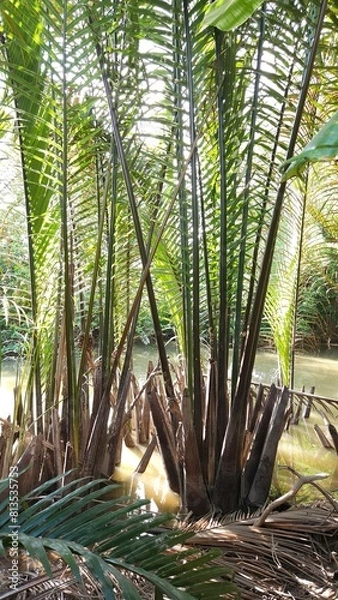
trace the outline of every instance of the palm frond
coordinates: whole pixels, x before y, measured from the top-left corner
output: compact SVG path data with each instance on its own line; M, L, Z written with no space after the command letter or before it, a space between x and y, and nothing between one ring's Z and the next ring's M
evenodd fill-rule
M291 367L291 349L293 337L294 311L296 310L296 294L299 247L301 240L302 214L302 201L295 194L291 203L285 203L281 219L269 283L265 306L265 311L271 330L278 357L280 372L280 378L284 385L290 385ZM281 295L281 281L283 292Z
M212 25L217 27L222 30L227 31L231 30L243 24L263 2L263 0L251 0L245 1L240 4L226 0L218 0L214 5L207 8L204 18L203 25L205 27Z
M318 506L310 508L298 508L270 515L263 528L255 528L255 518L243 519L237 517L235 521L207 530L198 532L186 543L201 545L205 547L218 547L223 549L223 559L227 558L236 572L235 579L240 589L242 598L246 600L271 594L277 599L282 599L287 594L299 598L305 597L309 594L319 598L324 594L335 596L335 585L331 579L330 561L327 550L329 541L337 525L337 515L329 504L319 502ZM239 553L233 552L236 547ZM237 561L240 554L241 560Z
M118 486L102 480L93 481L75 480L64 488L53 490L57 479L36 489L21 499L18 519L15 524L9 510L8 498L0 505L0 523L1 554L12 556L10 549L14 528L20 547L28 552L31 558L37 560L51 580L59 570L61 560L79 584L83 586L83 569L89 571L98 584L104 597L118 598L120 591L125 598L140 598L134 578L147 581L155 589L174 600L189 600L206 597L216 599L221 597L236 598L236 590L231 581L230 573L227 568L211 564L219 552L212 551L207 553L184 549L182 545L191 534L177 530L163 529L164 524L168 521L169 515L155 515L147 511L140 511L148 502L144 500L136 501L117 496ZM8 492L8 480L1 482L1 493ZM35 583L33 578L29 583L33 590ZM219 584L221 580L223 586L221 594ZM65 579L70 579L66 570Z

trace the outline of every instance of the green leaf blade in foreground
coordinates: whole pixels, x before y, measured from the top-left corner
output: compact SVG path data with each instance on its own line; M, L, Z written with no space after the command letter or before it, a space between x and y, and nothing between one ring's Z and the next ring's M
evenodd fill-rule
M223 31L230 31L242 25L260 6L263 2L263 0L218 0L207 8L202 24L202 29L210 26L214 26Z
M52 579L53 577L52 569L46 550L43 540L39 538L20 533L19 536L19 540L31 557L33 557L39 560L44 568L48 576Z
M43 538L42 542L44 547L52 550L58 554L61 558L70 568L74 576L79 584L82 584L82 578L79 567L77 563L74 555L72 551L67 542L58 539L48 538ZM25 536L26 541L30 536Z
M319 131L305 147L303 151L299 154L290 158L281 165L281 170L288 167L284 173L281 181L286 181L292 177L298 175L308 162L316 163L316 162L332 160L334 158L338 155L338 112L336 112L324 126Z

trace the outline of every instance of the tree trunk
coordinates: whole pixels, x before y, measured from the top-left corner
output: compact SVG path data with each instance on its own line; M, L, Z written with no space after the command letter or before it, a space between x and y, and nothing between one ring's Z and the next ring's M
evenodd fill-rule
M245 467L243 480L242 495L245 502L249 493L255 477L262 454L265 442L267 438L268 430L273 408L275 404L277 396L277 389L274 384L272 384L264 406L263 413L256 432L250 454Z
M199 455L197 441L191 415L191 402L187 390L183 392L182 407L184 434L185 440L184 445L185 475L186 479L185 483L186 505L187 510L192 512L195 517L200 517L210 512L211 506L208 497L203 477Z
M265 442L264 447L258 468L248 496L248 502L253 506L263 506L268 496L272 478L275 461L279 440L283 431L285 411L289 400L289 390L284 387L282 392L276 402L272 416L269 431Z
M156 391L154 384L151 381L150 388L149 400L151 412L157 435L158 441L167 475L170 488L176 493L181 494L181 488L177 454L175 446L175 440L173 435L172 428L166 413Z

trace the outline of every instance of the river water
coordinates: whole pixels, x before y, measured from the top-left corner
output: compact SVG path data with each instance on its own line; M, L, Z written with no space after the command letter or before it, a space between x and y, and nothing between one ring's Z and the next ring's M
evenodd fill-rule
M294 477L286 470L280 467L288 465L304 474L324 472L328 474L328 478L321 483L331 491L338 491L338 458L335 450L322 448L314 432L314 424L319 425L325 432L326 424L325 417L319 412L314 411L309 419L301 418L299 425L291 427L289 431L283 434L279 447L273 484L273 491L279 495L289 489L294 481ZM159 454L155 453L145 473L141 475L134 473L145 448L124 449L121 466L116 469L114 479L121 482L123 488L122 493L127 493L140 498L150 498L150 510L166 510L174 513L178 508L178 496L170 491L163 469L162 460ZM315 386L315 394L338 399L338 350L334 349L317 356L297 355L295 373L295 389L300 389L304 386L307 392L311 386ZM2 363L0 387L0 417L5 417L12 412L13 402L13 392L18 366L15 360L7 360ZM270 352L260 351L257 355L252 381L270 384L278 380L278 365L276 355ZM134 353L134 371L141 380L145 378L148 360L156 361L156 351L153 346L136 345ZM303 501L321 496L309 485L303 487L297 497ZM176 347L172 344L168 346L168 355L174 359L176 354ZM338 424L338 417L334 422Z
M315 393L319 395L338 399L338 348L334 348L323 352L319 355L297 354L295 362L295 389L300 390L304 385L307 392L311 386L315 386ZM278 378L278 363L276 353L260 350L257 354L252 378L254 382L260 382L269 384L272 382L276 383ZM135 371L138 376L142 377L146 372L148 360L156 360L156 351L152 345L146 346L138 344L134 350L134 361ZM168 345L168 357L175 359L176 353L176 346L172 343Z

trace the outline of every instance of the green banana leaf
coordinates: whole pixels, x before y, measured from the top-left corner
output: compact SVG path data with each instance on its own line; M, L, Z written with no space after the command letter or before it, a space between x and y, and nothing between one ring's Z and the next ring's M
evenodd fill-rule
M287 167L288 167L284 173L281 181L285 181L296 175L297 177L308 161L314 163L321 161L326 161L331 160L337 156L338 152L338 112L336 112L305 147L303 151L296 156L294 156L282 163L281 168L282 172Z
M254 13L257 8L263 4L263 0L218 0L207 8L202 24L202 28L205 28L209 26L214 26L223 31L229 31L234 29L244 23Z

